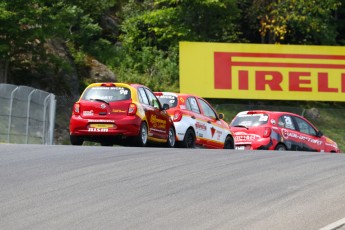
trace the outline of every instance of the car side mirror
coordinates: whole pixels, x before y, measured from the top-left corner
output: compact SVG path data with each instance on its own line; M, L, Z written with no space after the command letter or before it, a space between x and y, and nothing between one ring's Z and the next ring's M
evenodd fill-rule
M224 119L224 114L223 113L219 113L219 119Z
M316 136L318 137L322 137L323 135L324 134L320 131L317 131Z
M168 110L170 108L169 104L165 103L163 105L163 110Z

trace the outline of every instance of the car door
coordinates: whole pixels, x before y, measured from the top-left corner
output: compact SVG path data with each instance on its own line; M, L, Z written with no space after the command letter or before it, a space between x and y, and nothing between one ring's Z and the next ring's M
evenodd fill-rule
M155 133L152 129L152 123L150 123L150 119L154 112L154 108L150 105L148 96L147 95L144 88L143 87L139 87L138 90L139 100L143 108L145 115L148 127L148 135L149 137L153 137L157 135Z
M203 114L207 124L207 135L206 133L207 141L207 147L212 148L219 148L223 146L225 139L225 135L226 135L224 131L221 127L220 121L217 114L213 109L206 101L201 98L198 98L198 102L200 106L202 109L202 114Z
M319 151L324 150L324 143L321 138L321 137L317 135L317 130L313 127L305 120L299 117L295 116L294 115L294 119L297 125L297 126L299 133L299 139L301 140L302 150L305 151L316 151L321 152Z
M281 141L284 143L288 150L295 150L300 151L303 149L303 145L300 139L300 134L298 130L297 129L296 124L292 116L288 115L289 114L285 114L281 116L280 116L278 121L278 125L280 129L281 137Z
M196 97L192 96L189 96L186 101L186 111L190 111L190 115L193 120L192 119L193 124L190 124L194 127L196 138L196 144L201 145L207 145L207 130L208 128L207 121L202 114L201 110L197 101Z
M167 139L169 130L169 121L170 117L165 110L163 110L161 105L157 97L148 88L144 88L145 92L147 96L150 108L148 114L147 119L148 117L149 128L151 131L153 135L153 137L161 139Z

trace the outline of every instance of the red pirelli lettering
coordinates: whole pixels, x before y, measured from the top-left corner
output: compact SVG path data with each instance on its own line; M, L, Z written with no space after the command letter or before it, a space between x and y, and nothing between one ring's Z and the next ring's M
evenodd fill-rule
M219 52L215 52L214 55L214 72L215 80L214 78L215 84L215 88L218 89L230 89L232 88L231 67L231 56L233 56L229 53Z
M301 84L311 84L310 75L310 73L308 72L290 72L289 75L289 91L312 91L312 88L310 87L302 87ZM304 79L306 78L304 77L309 77L309 79ZM302 78L303 76L304 78Z
M257 71L256 74L256 90L266 90L266 85L269 86L272 91L282 91L282 89L280 85L283 79L283 77L281 73L277 71ZM271 77L266 77L269 76Z
M318 91L321 92L338 92L338 89L336 88L329 88L328 83L328 73L318 73Z
M284 68L294 68L294 71L290 71L288 77L289 84L288 89L290 91L297 91L312 92L311 82L312 80L311 72L304 72L296 71L295 68L316 69L336 69L345 70L345 64L337 64L319 63L306 63L300 60L334 60L345 61L345 55L328 55L306 54L253 53L229 52L214 52L214 89L232 89L233 77L238 77L238 90L249 90L249 74L248 70L238 70L238 74L236 76L232 76L232 67L261 67ZM265 90L269 88L272 91L283 91L282 86L283 76L280 71L264 71L254 70L255 78L255 90ZM319 92L345 92L345 73L341 73L340 82L340 88L329 87L330 77L327 73L321 71L317 73L318 89ZM276 62L275 59L296 59L296 62ZM272 58L272 61L268 62L259 62L260 58ZM240 58L252 58L256 61L237 61Z
M249 82L248 71L242 70L240 70L239 73L239 89L242 90L248 90L249 88Z

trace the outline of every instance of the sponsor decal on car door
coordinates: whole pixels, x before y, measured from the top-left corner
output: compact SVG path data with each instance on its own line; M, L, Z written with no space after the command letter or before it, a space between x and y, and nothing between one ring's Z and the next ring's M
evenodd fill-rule
M281 129L282 137L284 138L284 142L288 149L300 151L320 151L322 147L323 143L320 138L316 137L316 130L312 128L309 124L301 119L296 117L292 117L288 115L284 115L280 118L280 122L282 122L285 124L282 124L284 128Z
M203 100L199 98L198 97L198 101L202 110L203 115L207 125L207 140L206 145L209 147L218 147L223 144L221 138L223 133L219 126L217 118L217 114L215 112L208 103Z
M201 113L200 107L195 97L189 97L187 100L188 107L187 105L188 110L192 111L191 118L193 119L192 122L195 122L194 125L195 126L196 142L203 145L207 143L207 133L208 127L207 122L204 118L204 117Z
M218 148L222 147L224 143L225 139L224 134L225 136L225 134L224 130L220 127L220 121L212 118L209 118L208 122L210 131L208 141L207 143L209 147Z
M150 120L151 128L152 132L155 133L155 137L160 138L166 138L168 124L167 123L167 118L160 110L155 108L154 111L154 113L150 116Z
M150 112L148 119L149 124L151 133L152 133L153 137L161 139L166 139L168 134L168 130L169 128L167 123L168 119L168 114L167 116L166 112L161 109L159 101L156 97L151 91L146 88L145 87L145 92L147 96L149 102Z
M197 142L198 142L204 145L205 144L207 144L208 136L208 125L206 121L202 116L198 115L197 117L199 118L195 119L195 127Z
M283 138L282 142L286 145L287 149L292 150L301 150L302 148L302 144L299 138L298 139L299 134L293 121L292 117L288 115L284 115L280 117L279 120L280 123L283 128L281 130L282 138Z
M302 143L302 150L307 151L323 151L324 149L324 143L321 138L317 136L317 132L309 123L302 119L298 117L294 117L296 123L299 131L299 137Z

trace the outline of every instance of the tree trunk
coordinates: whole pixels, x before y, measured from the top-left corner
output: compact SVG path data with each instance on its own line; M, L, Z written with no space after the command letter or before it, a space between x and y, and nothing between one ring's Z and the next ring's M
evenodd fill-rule
M0 83L7 83L7 77L9 62L8 60L0 60Z

